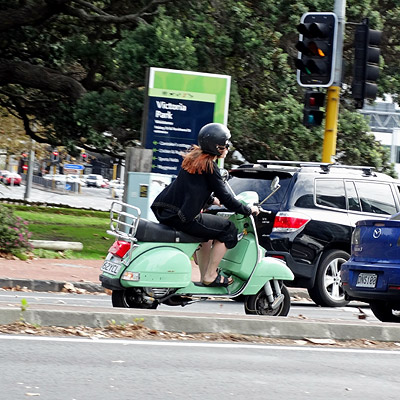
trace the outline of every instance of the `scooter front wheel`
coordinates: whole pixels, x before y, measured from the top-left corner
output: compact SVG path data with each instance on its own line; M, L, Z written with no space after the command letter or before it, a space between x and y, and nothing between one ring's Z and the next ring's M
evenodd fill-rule
M143 301L143 300L134 289L127 289L123 290L113 290L112 295L112 303L113 307L129 308L152 309L156 309L158 306L158 302L154 301L151 303L147 303Z
M257 294L247 296L244 303L245 311L246 314L257 315L282 316L287 316L289 312L291 303L289 291L283 284L280 289L283 296L283 298L279 305L274 308L269 304L264 288L261 288ZM275 298L275 292L274 295Z

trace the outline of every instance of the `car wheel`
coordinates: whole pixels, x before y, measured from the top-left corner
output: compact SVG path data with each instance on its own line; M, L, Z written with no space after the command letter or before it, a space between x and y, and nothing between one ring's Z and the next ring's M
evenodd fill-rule
M398 305L394 306L394 305L384 301L371 301L370 304L371 311L372 311L376 318L383 322L393 322L400 323L400 308Z
M340 250L330 250L325 253L322 258L318 267L316 278L313 288L308 289L308 292L312 300L318 305L326 307L341 307L346 305L350 302L345 299L345 293L343 289L340 275L341 265L351 257L347 252Z

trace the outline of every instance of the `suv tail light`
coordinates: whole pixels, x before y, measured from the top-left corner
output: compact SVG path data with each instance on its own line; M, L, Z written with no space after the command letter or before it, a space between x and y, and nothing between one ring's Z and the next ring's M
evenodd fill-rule
M293 232L305 226L309 222L311 218L304 214L295 212L278 212L275 217L274 224L272 230L274 232Z
M113 245L109 248L108 252L115 256L122 258L123 258L130 248L131 245L130 242L122 241L118 240L113 243Z

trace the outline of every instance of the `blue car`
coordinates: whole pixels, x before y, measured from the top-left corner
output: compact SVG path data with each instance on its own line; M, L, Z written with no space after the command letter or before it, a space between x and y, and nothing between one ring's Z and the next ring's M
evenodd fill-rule
M359 300L369 303L372 311L379 320L386 322L400 322L400 212L386 220L364 220L356 222L356 227L352 235L351 258L341 266L341 278L344 291L349 300Z

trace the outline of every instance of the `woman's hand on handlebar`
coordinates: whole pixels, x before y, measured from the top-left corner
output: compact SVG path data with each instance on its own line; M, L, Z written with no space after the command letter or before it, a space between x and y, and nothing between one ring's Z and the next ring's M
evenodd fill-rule
M220 200L216 197L214 197L213 204L211 205L221 206Z
M259 207L254 205L254 206L249 207L251 208L251 214L254 216L258 215L260 212L260 211Z

